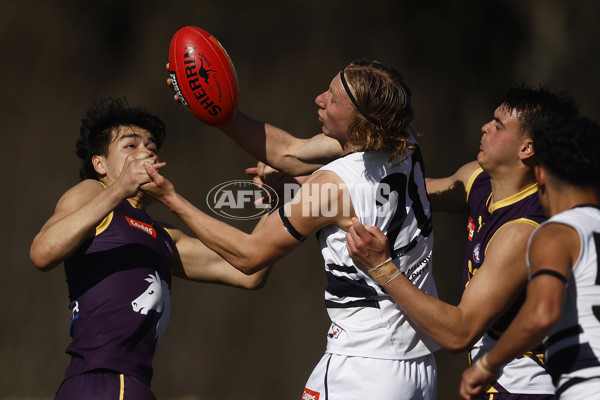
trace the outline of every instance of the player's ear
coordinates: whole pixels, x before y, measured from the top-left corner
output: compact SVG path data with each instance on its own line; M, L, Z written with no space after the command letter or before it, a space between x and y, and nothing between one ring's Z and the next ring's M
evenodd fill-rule
M534 156L535 153L533 147L533 140L529 138L526 138L522 143L519 153L522 160L528 159Z
M94 154L91 161L95 171L101 176L103 176L107 174L106 160L103 156L95 155Z

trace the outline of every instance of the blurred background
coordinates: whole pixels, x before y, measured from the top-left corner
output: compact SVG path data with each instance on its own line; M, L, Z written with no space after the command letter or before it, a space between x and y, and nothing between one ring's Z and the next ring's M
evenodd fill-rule
M600 35L600 3L593 0L466 1L348 0L161 1L147 0L34 2L3 2L0 18L2 140L0 146L1 186L0 207L3 225L0 236L0 399L51 399L64 374L70 317L63 267L47 273L37 272L27 257L31 240L48 218L61 194L78 182L79 163L74 152L81 117L92 102L102 95L126 96L130 104L143 106L164 118L169 134L160 156L170 164L164 172L191 201L207 211L205 197L212 187L228 180L245 179L244 168L257 163L216 129L201 124L175 101L165 82L169 41L176 30L188 24L211 31L227 49L236 66L241 93L240 109L259 119L266 120L304 138L320 131L313 98L326 89L338 70L355 58L373 58L400 69L413 92L416 114L413 126L419 133L429 177L446 176L476 156L482 127L509 86L522 81L570 91L580 104L582 112L598 120L600 112L598 67ZM254 292L173 280L171 323L155 361L154 393L161 399L272 400L300 398L308 375L324 351L328 320L322 299L326 281L315 238L278 263L264 289ZM463 217L434 214L435 233L434 272L441 298L456 305L460 297L460 274L465 233ZM454 356L438 351L439 399L456 399L460 375L467 364L466 355ZM149 211L160 219L181 225L170 213L157 204ZM246 231L252 226L236 224Z

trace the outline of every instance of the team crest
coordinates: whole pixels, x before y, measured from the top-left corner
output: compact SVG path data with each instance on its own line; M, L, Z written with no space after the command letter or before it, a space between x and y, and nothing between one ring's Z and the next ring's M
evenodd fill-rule
M480 253L481 243L477 243L474 248L473 251L473 259L476 264L480 263Z
M161 314L156 325L156 331L157 347L161 341L167 326L170 314L170 290L167 281L161 279L157 271L153 274L149 274L145 281L149 283L147 289L134 300L130 303L134 312L144 315L148 315L149 311L153 311Z

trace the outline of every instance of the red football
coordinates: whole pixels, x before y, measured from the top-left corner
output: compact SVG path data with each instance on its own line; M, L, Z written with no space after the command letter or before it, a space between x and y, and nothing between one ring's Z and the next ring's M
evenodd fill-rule
M181 102L201 121L212 126L222 126L231 121L237 110L239 98L239 90L236 72L232 62L226 51L216 38L204 30L193 26L186 26L177 31L172 38L169 53L169 63L170 75L173 80L173 87Z

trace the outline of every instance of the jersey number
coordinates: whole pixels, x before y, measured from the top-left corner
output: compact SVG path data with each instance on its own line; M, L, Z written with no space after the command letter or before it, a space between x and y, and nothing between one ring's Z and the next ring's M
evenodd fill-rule
M421 200L423 197L428 203L428 198L424 182L424 171L422 157L418 146L412 156L412 167L409 177L401 173L393 173L384 177L379 184L377 189L378 197L376 201L377 206L381 207L385 202L381 200L389 201L389 194L395 191L398 196L398 203L394 214L390 222L387 234L390 251L393 257L408 250L413 245L417 238L413 239L413 241L400 249L395 249L395 243L400 232L407 217L406 204L407 196L412 202L411 207L414 213L422 237L428 237L432 229L431 216L430 212L428 214ZM415 169L421 173L421 179L415 181ZM384 190L386 185L389 190ZM408 196L404 194L406 189Z

